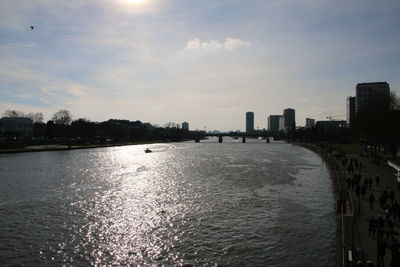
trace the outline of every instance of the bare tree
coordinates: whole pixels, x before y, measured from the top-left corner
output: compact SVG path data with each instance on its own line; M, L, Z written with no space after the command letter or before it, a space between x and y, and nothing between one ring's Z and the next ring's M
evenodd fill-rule
M178 124L174 122L169 122L165 124L164 127L167 128L180 128L180 124Z
M31 112L27 114L21 111L13 110L6 110L3 114L4 117L22 117L31 118L35 124L36 122L41 123L42 123L44 119L43 115L44 114L40 112L36 113Z
M4 117L24 117L26 116L24 112L15 110L6 110L3 114Z
M33 121L33 123L43 123L44 119L43 113L40 112L36 113L31 112L27 114L26 117L31 118Z
M69 110L61 109L52 116L52 121L56 124L65 125L69 125L72 121L72 117L73 117Z

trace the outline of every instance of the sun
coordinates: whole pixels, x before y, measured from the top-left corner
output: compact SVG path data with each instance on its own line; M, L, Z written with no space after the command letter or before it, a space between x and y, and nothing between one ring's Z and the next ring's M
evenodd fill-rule
M126 3L136 5L140 5L146 2L146 0L122 0Z
M112 0L114 1L118 1L124 12L127 12L131 14L142 14L155 11L157 9L152 5L157 1L153 0Z

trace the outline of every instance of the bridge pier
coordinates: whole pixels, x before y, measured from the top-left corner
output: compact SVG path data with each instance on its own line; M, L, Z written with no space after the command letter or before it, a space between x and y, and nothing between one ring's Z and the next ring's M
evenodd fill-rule
M246 137L244 135L242 138L242 143L246 143Z
M199 143L200 142L200 138L198 137L195 138L195 143Z
M267 135L266 142L269 143L270 143L270 139Z
M221 136L223 135L219 136L218 142L221 143L223 142L223 137Z

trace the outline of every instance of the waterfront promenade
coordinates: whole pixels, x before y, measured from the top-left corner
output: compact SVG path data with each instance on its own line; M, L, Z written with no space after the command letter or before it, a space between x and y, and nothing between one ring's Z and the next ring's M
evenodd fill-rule
M395 240L399 240L400 226L400 221L397 215L399 209L395 203L400 203L400 192L397 188L397 183L394 174L394 169L387 165L387 161L392 158L388 155L379 153L378 157L357 153L345 153L339 148L337 151L340 156L336 157L335 164L343 187L348 190L350 197L354 203L354 216L353 220L354 226L351 231L347 231L347 235L346 239L351 239L353 245L352 258L352 262L348 261L348 255L345 256L347 266L356 265L360 261L365 263L369 261L375 266L400 266L398 261L392 263L392 249L396 247ZM380 215L382 219L381 237L378 237L378 225L375 230L369 231L371 218L378 219ZM394 193L394 199L386 198L384 206L380 204L385 191ZM381 243L381 259L378 263L378 243ZM354 172L349 171L350 160L353 164ZM372 194L374 197L373 206L370 205L370 198ZM363 183L367 184L363 195ZM379 177L378 185L375 177ZM368 182L373 182L370 186Z

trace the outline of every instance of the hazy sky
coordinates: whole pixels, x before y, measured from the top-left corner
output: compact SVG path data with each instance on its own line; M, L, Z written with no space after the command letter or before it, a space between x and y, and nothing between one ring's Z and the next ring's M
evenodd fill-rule
M357 82L387 81L393 91L400 95L400 0L151 0L17 0L0 0L0 113L10 108L27 112L43 112L47 121L58 109L68 109L77 118L85 117L96 122L112 118L138 120L162 125L168 122L189 122L192 129L245 130L245 111L255 111L255 127L265 128L268 115L281 114L283 109L290 107L296 109L296 123L304 126L306 117L324 120L326 116L345 115L345 98L353 94Z

